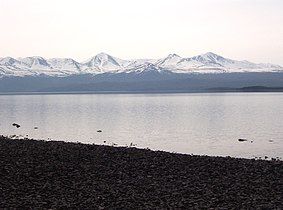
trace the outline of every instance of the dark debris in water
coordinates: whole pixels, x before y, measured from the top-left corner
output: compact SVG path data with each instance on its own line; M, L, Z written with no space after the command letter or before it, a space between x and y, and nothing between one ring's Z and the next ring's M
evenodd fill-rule
M20 124L14 123L11 125L17 128L20 128L22 126L18 125Z

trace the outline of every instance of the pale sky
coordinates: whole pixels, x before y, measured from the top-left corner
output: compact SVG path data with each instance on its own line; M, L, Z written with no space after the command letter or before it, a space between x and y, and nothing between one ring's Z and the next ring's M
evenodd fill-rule
M124 59L141 58L161 58L166 56L170 53L176 53L183 57L188 57L211 51L229 58L240 60L245 59L254 62L266 62L283 65L283 0L0 0L0 56L22 57L39 55L47 58L54 57L71 57L79 61L83 61L96 54L102 52Z

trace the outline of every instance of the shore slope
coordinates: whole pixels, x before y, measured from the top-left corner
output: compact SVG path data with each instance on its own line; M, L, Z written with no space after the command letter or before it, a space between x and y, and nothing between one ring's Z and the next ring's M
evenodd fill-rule
M246 209L257 208L282 209L282 183L283 161L271 161L217 157L185 155L131 148L115 147L50 141L16 140L0 136L0 208L8 207L27 208L50 208L55 209L59 208L104 209L114 208L119 209L150 209L179 208Z

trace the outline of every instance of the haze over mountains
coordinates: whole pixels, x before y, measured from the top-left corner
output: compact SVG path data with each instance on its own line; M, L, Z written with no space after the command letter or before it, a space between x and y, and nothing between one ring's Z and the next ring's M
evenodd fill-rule
M84 62L78 62L71 58L57 58L47 59L37 56L22 58L14 58L10 57L0 58L0 77L10 77L39 76L62 77L90 74L92 75L109 74L135 74L137 75L150 72L156 74L188 74L195 73L199 74L216 73L264 72L283 72L283 67L271 64L258 64L247 61L239 61L226 58L211 52L188 58L183 58L175 54L169 54L166 58L158 59L147 59L125 60L111 56L105 53L101 53L91 58Z

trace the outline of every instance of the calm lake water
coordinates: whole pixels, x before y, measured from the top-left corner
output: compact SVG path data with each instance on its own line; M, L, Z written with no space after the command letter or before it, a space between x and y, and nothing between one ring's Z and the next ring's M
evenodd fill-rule
M283 93L190 93L186 94L69 94L51 95L0 95L0 134L7 135L15 134L40 139L62 140L66 141L112 145L114 143L121 147L132 143L141 148L149 148L155 150L162 150L181 153L244 157L250 158L257 156L279 157L283 159ZM22 126L17 129L11 125L15 122ZM245 142L238 142L239 138L249 139ZM96 130L102 130L101 134Z

